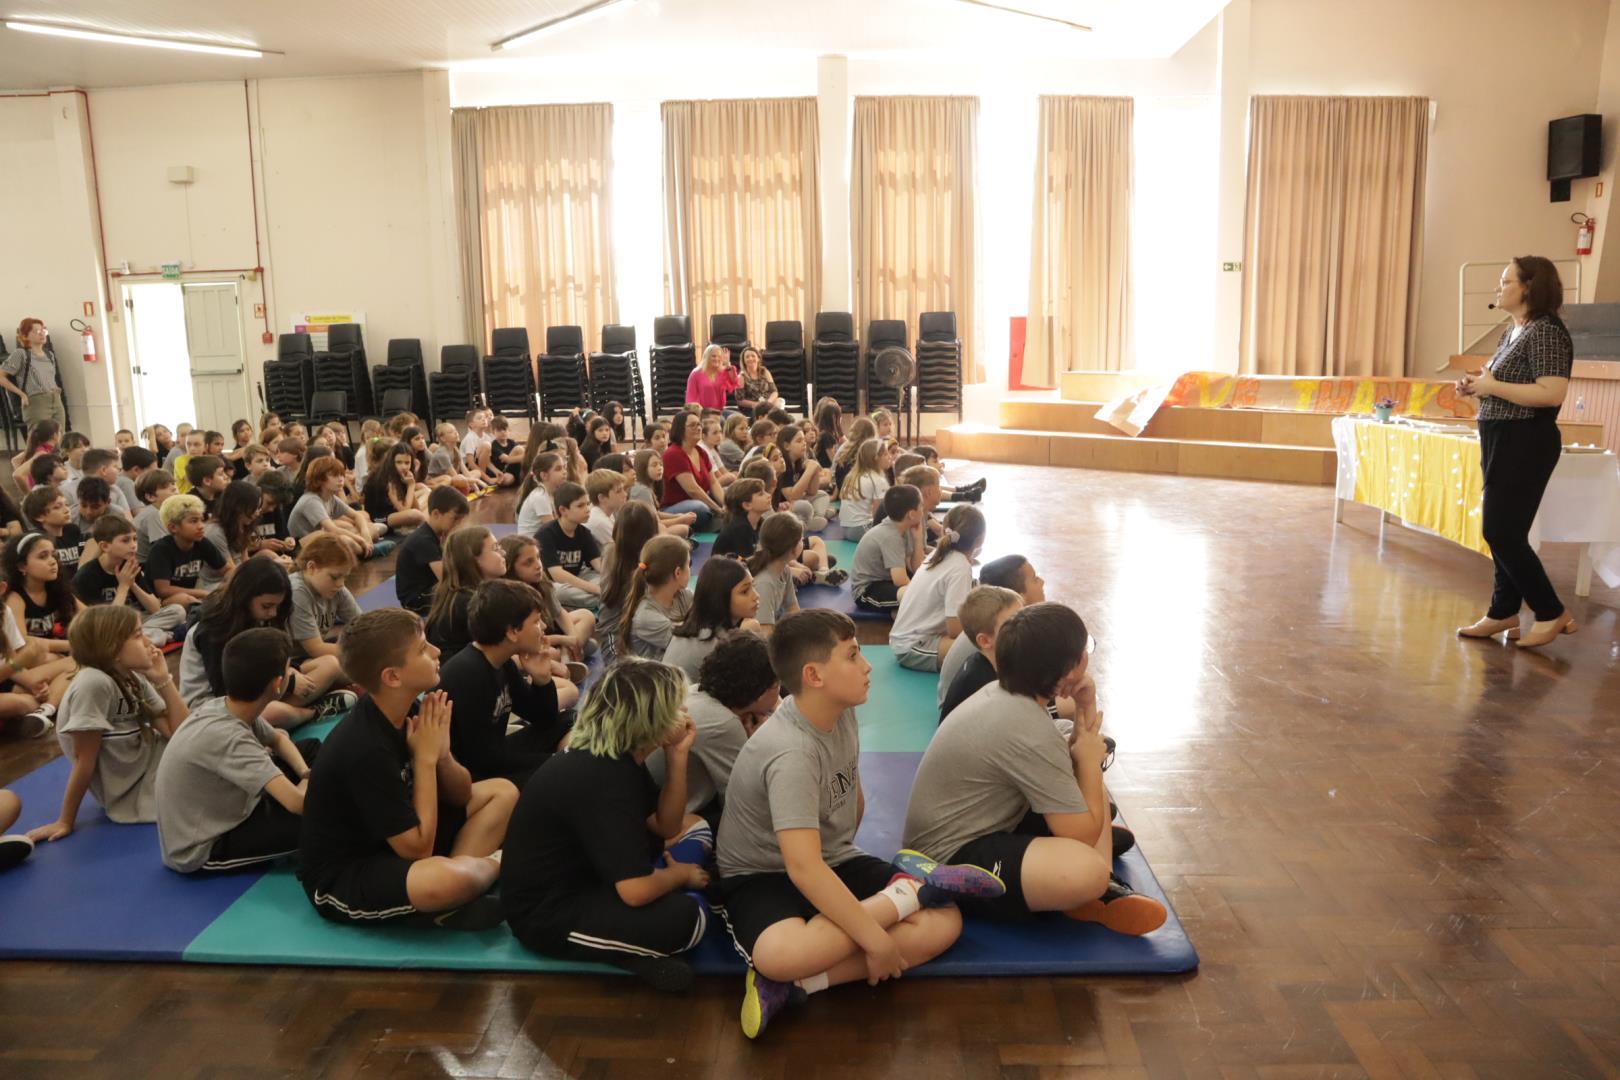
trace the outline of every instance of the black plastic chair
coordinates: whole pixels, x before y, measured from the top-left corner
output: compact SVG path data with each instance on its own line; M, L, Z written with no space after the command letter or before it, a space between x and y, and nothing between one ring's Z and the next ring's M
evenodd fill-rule
M552 326L546 330L546 352L539 357L539 373L540 417L545 419L587 407L589 402L582 327L577 326Z
M633 325L607 324L602 327L602 350L590 355L588 376L591 408L598 412L605 412L608 403L616 401L624 408L626 416L626 435L634 441L639 441L638 428L645 423L646 402L640 371L635 329Z
M832 397L845 412L858 412L860 403L860 342L855 338L853 316L847 312L819 312L815 320L815 334L811 349L811 380L816 398Z
M962 348L957 332L954 312L923 312L919 318L919 333L914 352L917 363L916 388L916 409L918 414L954 412L960 422L963 415L963 389Z
M479 400L478 349L470 345L449 345L441 347L440 370L429 374L428 379L432 413L440 419L464 416Z
M802 325L798 320L766 322L765 346L761 354L762 362L771 374L786 409L806 415L810 410L807 388L807 364Z
M654 318L654 342L650 352L653 410L655 416L662 417L680 410L685 402L686 383L696 363L696 352L691 333L690 317L684 315L668 315Z

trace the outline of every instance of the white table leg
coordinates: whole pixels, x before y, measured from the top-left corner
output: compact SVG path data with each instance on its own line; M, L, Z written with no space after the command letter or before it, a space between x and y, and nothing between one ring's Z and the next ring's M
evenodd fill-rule
M1379 520L1379 538L1381 544L1384 539L1385 528L1391 517L1387 511L1381 509Z
M1344 520L1344 510L1346 499L1335 497L1335 509L1334 520L1336 524L1342 524Z
M1576 584L1576 596L1581 597L1589 597L1591 590L1591 583L1593 568L1591 544L1581 544L1579 557Z

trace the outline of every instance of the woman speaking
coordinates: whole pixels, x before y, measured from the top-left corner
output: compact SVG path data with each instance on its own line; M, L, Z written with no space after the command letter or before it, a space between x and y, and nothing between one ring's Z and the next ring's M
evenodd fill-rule
M1522 648L1539 647L1578 629L1558 596L1528 538L1547 485L1563 451L1556 417L1567 392L1573 357L1572 339L1558 315L1564 290L1555 264L1541 256L1517 256L1502 272L1494 306L1512 317L1513 325L1503 334L1497 349L1482 371L1464 375L1456 384L1459 395L1479 397L1478 421L1483 479L1482 533L1491 550L1495 571L1493 595L1486 616L1457 632L1463 637L1484 638L1506 631ZM1529 631L1520 636L1520 609L1528 603L1535 620Z

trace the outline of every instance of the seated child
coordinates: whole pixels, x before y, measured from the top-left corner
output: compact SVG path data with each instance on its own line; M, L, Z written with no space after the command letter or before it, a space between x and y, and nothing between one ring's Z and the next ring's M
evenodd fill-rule
M515 486L521 481L521 467L526 447L511 437L509 420L505 415L496 414L490 419L489 428L491 437L490 454L492 467L503 473L507 479L500 481L500 486Z
M147 561L147 569L153 583L155 595L162 601L188 607L208 595L208 590L199 587L204 563L220 572L222 578L234 572L235 562L211 544L204 542L204 506L196 495L173 495L163 503L159 513L169 534L152 545Z
M624 608L641 561L641 554L648 542L660 535L660 526L654 509L640 502L627 502L616 517L613 543L604 554L604 569L601 581L601 602L596 614L595 632L605 663L611 663L617 655Z
M615 515L627 499L627 490L621 473L598 468L587 475L585 488L590 508L586 526L597 542L599 548L604 549L611 542Z
M746 741L780 704L780 682L770 664L769 647L762 636L744 629L725 633L714 648L703 657L697 681L688 683L685 707L697 730L687 764L687 812L703 817L712 827L717 826L735 759ZM648 768L661 785L666 764L661 750L648 757Z
M64 573L47 536L40 533L29 533L8 543L5 551L6 606L13 620L32 639L38 641L47 654L65 656L70 654L68 629L81 607L73 592L70 578Z
M186 465L186 475L191 493L201 499L205 507L205 518L213 518L219 498L232 481L231 470L222 457L209 454L191 456Z
M206 432L199 430L189 430L181 437L182 445L166 460L165 465L177 479L181 493L189 493L191 489L191 482L187 469L191 457L206 455Z
M336 537L322 534L310 537L300 548L296 557L298 571L290 576L291 610L288 629L293 646L291 659L295 665L312 658L337 657L339 650L335 642L337 628L359 616L360 608L344 581L357 563L350 549ZM336 679L341 684L351 681L341 674Z
M443 539L464 521L471 509L466 496L451 486L434 488L428 499L427 521L411 533L401 544L395 563L395 591L400 606L424 616L431 606L433 591L443 573Z
M292 538L288 524L289 509L295 499L290 480L274 469L266 471L252 482L260 492L259 513L253 528L258 548L279 555L289 555L297 548L297 542Z
M528 585L540 595L547 642L558 651L558 659L553 662L553 676L563 676L568 672L567 662L583 660L598 650L594 637L597 616L586 610L565 611L557 600L552 582L544 570L537 541L534 537L513 533L500 539L500 546L506 561L505 578ZM564 687L559 686L560 708L573 708L575 698L566 698Z
M503 856L502 906L514 934L527 949L562 959L612 963L669 992L688 988L693 978L690 967L675 956L696 947L706 931L708 911L698 892L709 883L701 863L712 840L709 828L687 812L687 765L696 729L683 712L684 679L677 670L651 660L625 659L609 668L582 708L565 752L551 756L525 787L513 817ZM668 773L660 790L643 763L657 749L664 750Z
M365 514L350 507L341 497L347 475L344 466L335 456L328 455L311 461L305 476L305 494L299 498L289 517L289 528L294 539L300 541L313 532L324 531L340 538L361 558L372 557L375 545L387 530L387 523L373 523ZM381 555L393 550L392 545L388 544Z
M690 578L690 549L686 541L674 536L658 535L643 546L638 564L632 575L618 626L617 656L636 656L658 660L663 658L673 636L674 626L687 618L693 598L686 588Z
M645 503L655 511L665 532L684 537L689 536L697 521L696 512L666 513L660 509L657 493L663 490L664 467L661 450L649 447L635 452L633 464L636 479L628 490L628 500ZM666 428L661 432L667 449L668 433Z
M424 638L420 616L399 608L385 608L363 614L345 627L340 640L341 666L366 692L326 739L313 769L305 802L299 852L299 876L310 902L325 919L357 926L418 925L474 930L490 929L501 922L500 903L485 895L500 875L501 863L490 857L501 848L518 792L509 782L497 779L474 782L449 749L451 706L444 693L432 692L438 681L437 651Z
M159 840L165 865L181 873L235 871L296 853L310 768L321 744L315 739L294 740L263 718L264 709L281 698L295 677L289 665L291 642L283 631L267 628L246 630L224 646L222 662L226 694L200 704L173 735L157 766L155 791Z
M22 509L26 519L33 522L36 530L50 538L55 555L63 572L63 581L71 581L84 555L85 543L83 532L71 522L71 510L67 500L53 484L42 484L32 489L25 498Z
M1024 556L1013 554L992 560L980 567L978 582L980 586L998 586L1018 594L1024 606L1045 601L1044 582ZM983 650L987 659L993 659L993 639L987 650L976 643L972 632L965 632L954 640L941 663L937 698L942 707L956 675L965 662L974 654ZM979 685L989 680L981 668Z
M30 641L24 634L9 605L0 606L0 734L17 739L41 738L53 730L52 718L75 670L72 658L64 654L54 657L47 642L37 639ZM0 575L0 596L6 593L5 579Z
M105 482L108 487L108 504L112 510L126 517L132 517L135 504L127 499L122 481L126 479L120 468L118 451L92 448L86 451L83 460L84 479L95 477ZM129 494L133 494L133 484Z
M943 538L902 595L890 634L890 646L900 665L916 670L937 672L943 657L962 628L957 615L962 601L973 584L972 568L985 537L985 519L975 506L960 503L946 515Z
M803 550L803 526L798 516L787 513L776 513L767 518L760 529L757 548L747 562L747 567L753 575L758 621L767 635L776 624L800 609L791 567Z
M757 633L763 632L755 616L759 613L760 601L748 568L736 559L710 558L699 573L690 610L681 623L674 628L662 662L679 668L692 680L696 680L702 660L715 649L722 635L740 628Z
M441 667L439 687L452 701L451 751L476 781L501 776L522 788L532 774L557 750L568 731L568 723L561 719L556 688L548 666L555 653L545 642L544 606L537 591L514 581L495 579L482 582L473 593L465 615L472 642ZM507 732L514 713L525 722L517 731Z
M439 651L441 662L447 662L472 643L468 622L468 612L474 592L482 582L502 577L506 571L505 554L489 530L481 526L471 526L454 531L445 542L442 578L435 587L425 627L428 640Z
M856 542L872 526L874 514L880 505L883 495L891 485L886 475L892 464L892 451L881 440L874 438L868 440L859 447L853 467L839 489L840 499L839 519L846 539Z
M972 588L963 601L959 613L962 631L941 666L939 699L941 722L960 704L996 678L994 659L995 642L1001 625L1023 605L1016 592L994 585L980 585ZM960 655L961 659L951 666L951 660Z
M1080 617L1062 604L1042 603L1018 610L1002 625L995 645L997 679L951 712L930 742L917 773L906 814L904 841L908 849L950 862L997 865L1007 888L1003 897L963 901L970 915L1019 920L1037 912L1060 911L1074 919L1099 923L1119 933L1142 935L1162 926L1167 912L1156 900L1135 893L1109 871L1113 860L1135 843L1129 831L1111 824L1112 813L1102 777L1106 752L1094 686L1086 675L1088 634ZM1057 730L1046 708L1059 694L1076 698L1082 712L1068 740Z
M569 482L559 487L556 494L557 517L539 530L538 537L544 567L556 586L559 601L566 609L583 608L594 610L600 605L601 548L586 525L590 512L590 503L583 486Z
M749 961L741 1019L744 1035L754 1039L789 1003L843 982L892 979L946 951L961 933L961 915L952 903L957 895L999 896L1004 887L992 873L975 867L920 867L920 878L860 851L853 841L865 806L859 771L859 731L855 708L866 701L871 669L861 653L852 620L831 610L807 610L783 620L770 641L770 661L788 696L738 752L728 784L717 846L719 878L717 890L734 944Z
M160 508L163 502L178 492L173 476L163 469L154 468L143 473L136 484L136 491L142 507L134 518L137 531L137 556L144 564L149 557L151 546L168 535L168 531L162 520Z
M533 536L537 535L540 528L555 518L554 494L566 481L567 467L561 455L554 451L544 451L536 455L531 465L530 475L518 492L519 511L517 517L517 532Z
M852 563L852 585L855 602L866 608L888 611L898 608L911 580L923 563L925 554L921 495L915 487L902 483L889 488L883 496L883 520L870 528L860 539Z
M79 668L57 710L57 736L63 754L72 764L58 821L30 830L33 841L62 839L73 831L85 792L93 794L110 820L119 823L156 821L155 778L164 743L189 716L158 649L143 634L139 618L129 606L98 606L85 609L73 620L70 630L71 651Z
M417 481L415 470L415 456L407 442L390 443L377 439L378 455L369 474L364 477L363 502L367 514L373 521L384 523L391 531L406 533L421 525L425 519L424 505L430 489Z
M137 492L136 485L142 475L156 467L156 457L151 451L139 446L132 446L122 451L120 458L120 472L115 484L123 496L132 518L145 504Z
M716 449L724 469L736 474L740 469L744 455L749 444L749 418L741 413L732 413L725 420L722 427L722 439Z
M467 431L461 440L459 447L463 471L470 476L475 476L486 486L505 485L515 482L493 458L493 437L489 431L491 415L488 410L475 407L466 414Z
M125 517L109 514L98 520L91 532L99 551L97 558L83 562L73 580L73 588L80 601L87 605L109 604L129 606L136 610L146 636L161 649L174 639L174 631L186 623L186 609L183 605L161 601L152 593L152 585L136 554L136 534L134 525Z

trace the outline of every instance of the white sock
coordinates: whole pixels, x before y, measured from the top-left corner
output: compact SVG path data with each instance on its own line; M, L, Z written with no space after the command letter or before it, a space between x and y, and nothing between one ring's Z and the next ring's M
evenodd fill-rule
M895 906L900 920L904 920L917 912L920 908L918 897L919 882L911 878L902 878L893 882L882 890L879 895L888 897Z
M827 989L829 984L828 974L825 972L797 980L794 983L808 995Z

